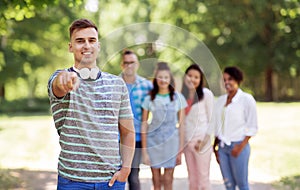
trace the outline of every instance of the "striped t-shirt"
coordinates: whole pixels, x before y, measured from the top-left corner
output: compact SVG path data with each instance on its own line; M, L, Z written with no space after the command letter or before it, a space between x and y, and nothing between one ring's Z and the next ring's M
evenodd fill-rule
M58 69L50 78L48 84L48 92L55 126L59 135L59 142L61 147L61 151L59 156L58 171L59 175L72 180L88 182L100 182L109 181L114 173L120 169L122 163L121 160L119 145L119 134L118 123L119 119L133 119L127 88L122 78L116 76L105 72L101 72L101 76L97 79L92 81L80 80L80 86L76 91L72 91L62 98L55 97L52 90L52 82L60 71Z

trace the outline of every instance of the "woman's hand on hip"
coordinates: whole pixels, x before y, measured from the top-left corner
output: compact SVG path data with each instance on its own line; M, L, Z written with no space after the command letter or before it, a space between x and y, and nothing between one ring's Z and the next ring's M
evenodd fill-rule
M235 144L235 145L232 150L231 153L232 156L237 157L238 157L238 155L242 152L243 148L242 144Z

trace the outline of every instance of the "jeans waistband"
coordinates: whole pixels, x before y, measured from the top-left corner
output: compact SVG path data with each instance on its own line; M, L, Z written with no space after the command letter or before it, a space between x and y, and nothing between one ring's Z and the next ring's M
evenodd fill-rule
M242 141L229 142L231 143L229 145L225 143L225 142L221 140L219 144L220 144L220 147L223 147L221 148L226 147L234 146L236 144L240 144Z

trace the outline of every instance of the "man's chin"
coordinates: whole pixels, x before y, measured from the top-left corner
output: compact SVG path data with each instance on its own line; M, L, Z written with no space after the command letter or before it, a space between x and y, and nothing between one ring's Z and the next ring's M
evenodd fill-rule
M131 76L135 75L134 72L125 72L124 74L127 76Z
M96 60L94 59L84 59L80 61L80 64L85 65L89 65L94 64Z

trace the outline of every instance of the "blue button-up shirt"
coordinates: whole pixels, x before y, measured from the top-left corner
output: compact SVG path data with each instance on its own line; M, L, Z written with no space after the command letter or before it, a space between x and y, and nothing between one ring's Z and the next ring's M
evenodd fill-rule
M141 133L142 113L142 108L141 106L144 99L149 93L152 88L152 83L148 80L138 75L136 75L136 79L134 83L130 84L126 84L130 98L130 101L132 110L134 117L134 124L136 135L136 141L141 141Z

